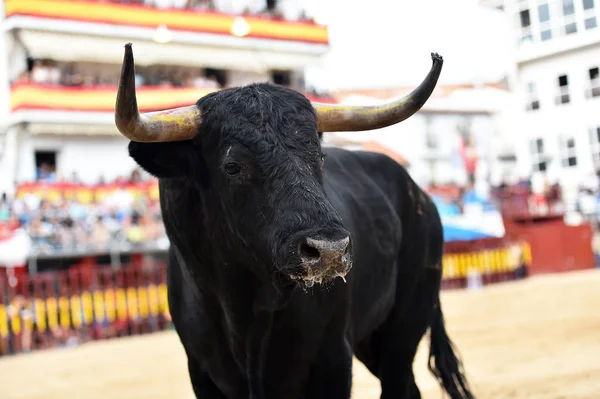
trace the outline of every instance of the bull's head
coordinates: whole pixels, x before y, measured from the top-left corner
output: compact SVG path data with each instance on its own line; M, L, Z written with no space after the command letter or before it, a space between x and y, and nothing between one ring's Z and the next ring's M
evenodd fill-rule
M125 48L125 55L117 98L115 120L119 131L130 140L130 153L139 165L155 176L166 179L180 179L180 183L197 192L199 200L198 207L204 208L202 224L218 239L213 244L229 256L228 261L243 262L252 259L252 263L265 265L307 285L345 275L351 267L351 244L349 234L324 191L323 172L324 159L320 142L321 132L367 130L385 127L405 120L421 108L435 88L442 66L442 57L432 53L433 66L423 83L407 96L382 105L369 107L329 105L312 103L298 92L273 84L258 84L214 92L200 99L195 105L163 111L140 114L137 107L132 49L129 43Z

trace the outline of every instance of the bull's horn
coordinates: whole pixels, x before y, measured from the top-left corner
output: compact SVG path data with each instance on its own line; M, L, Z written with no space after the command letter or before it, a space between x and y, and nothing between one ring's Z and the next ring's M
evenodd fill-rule
M371 130L389 126L400 122L410 117L421 108L428 99L436 86L442 68L443 60L441 56L436 53L431 53L433 64L424 81L414 90L404 97L393 100L381 105L371 106L356 106L334 105L319 103L313 103L317 116L318 132L355 131Z
M162 111L139 114L137 103L135 85L135 70L131 42L125 45L125 53L118 90L115 109L115 122L118 129L124 136L133 141L140 142L163 142L184 140L193 138L196 134L201 121L201 115L199 109L195 106L182 107Z

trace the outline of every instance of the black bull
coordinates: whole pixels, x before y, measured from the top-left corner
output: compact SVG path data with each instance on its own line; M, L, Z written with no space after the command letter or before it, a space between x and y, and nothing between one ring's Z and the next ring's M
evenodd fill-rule
M306 97L292 90L269 84L257 84L215 92L197 101L203 119L197 135L191 140L156 143L130 142L128 151L138 164L160 179L160 199L164 222L170 242L168 276L169 303L174 325L186 352L193 390L198 398L305 398L348 399L351 391L353 353L381 381L382 398L420 398L413 374L413 360L419 343L429 327L431 340L429 368L452 398L472 398L464 374L445 329L439 294L442 275L443 231L436 207L401 166L383 154L322 148L315 121L315 111Z

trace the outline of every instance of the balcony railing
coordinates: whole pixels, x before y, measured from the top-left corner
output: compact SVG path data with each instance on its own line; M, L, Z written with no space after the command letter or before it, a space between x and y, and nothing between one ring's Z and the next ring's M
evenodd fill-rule
M117 86L76 86L74 87L23 82L13 84L11 88L11 108L13 112L21 110L46 110L69 111L105 112L114 112L115 101L117 90ZM139 111L145 112L190 105L195 103L198 99L217 89L209 89L190 87L175 87L145 86L137 89ZM306 94L311 101L334 103L333 99Z
M313 19L307 17L306 11L302 10L292 17L289 13L287 15L280 9L276 7L270 10L266 8L261 9L254 12L250 11L251 1L242 2L238 2L231 1L227 2L210 0L160 0L148 2L148 0L69 0L74 2L81 1L86 1L105 4L112 4L133 6L137 6L166 11L185 10L199 12L210 12L228 14L234 14L246 16L257 16L265 19L295 21L310 23L314 23Z
M37 18L48 20L136 27L155 29L162 24L172 31L231 36L241 36L258 39L270 39L328 45L328 33L327 28L305 18L293 21L285 20L280 13L264 12L253 14L235 14L206 10L200 7L182 7L160 8L147 6L137 1L63 0L5 0L5 11L7 20L12 17ZM234 30L234 25L243 16L244 31ZM172 3L177 6L181 1Z

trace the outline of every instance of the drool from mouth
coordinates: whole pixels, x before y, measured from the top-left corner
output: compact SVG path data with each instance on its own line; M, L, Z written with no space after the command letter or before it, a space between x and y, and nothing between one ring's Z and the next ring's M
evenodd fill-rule
M313 287L315 283L320 285L324 282L332 281L339 276L346 284L345 276L347 275L349 269L345 271L341 272L336 271L334 268L326 270L324 272L317 274L314 273L312 268L309 265L307 268L307 273L304 275L290 275L289 277L293 280L297 280L303 281L305 286L309 288Z

